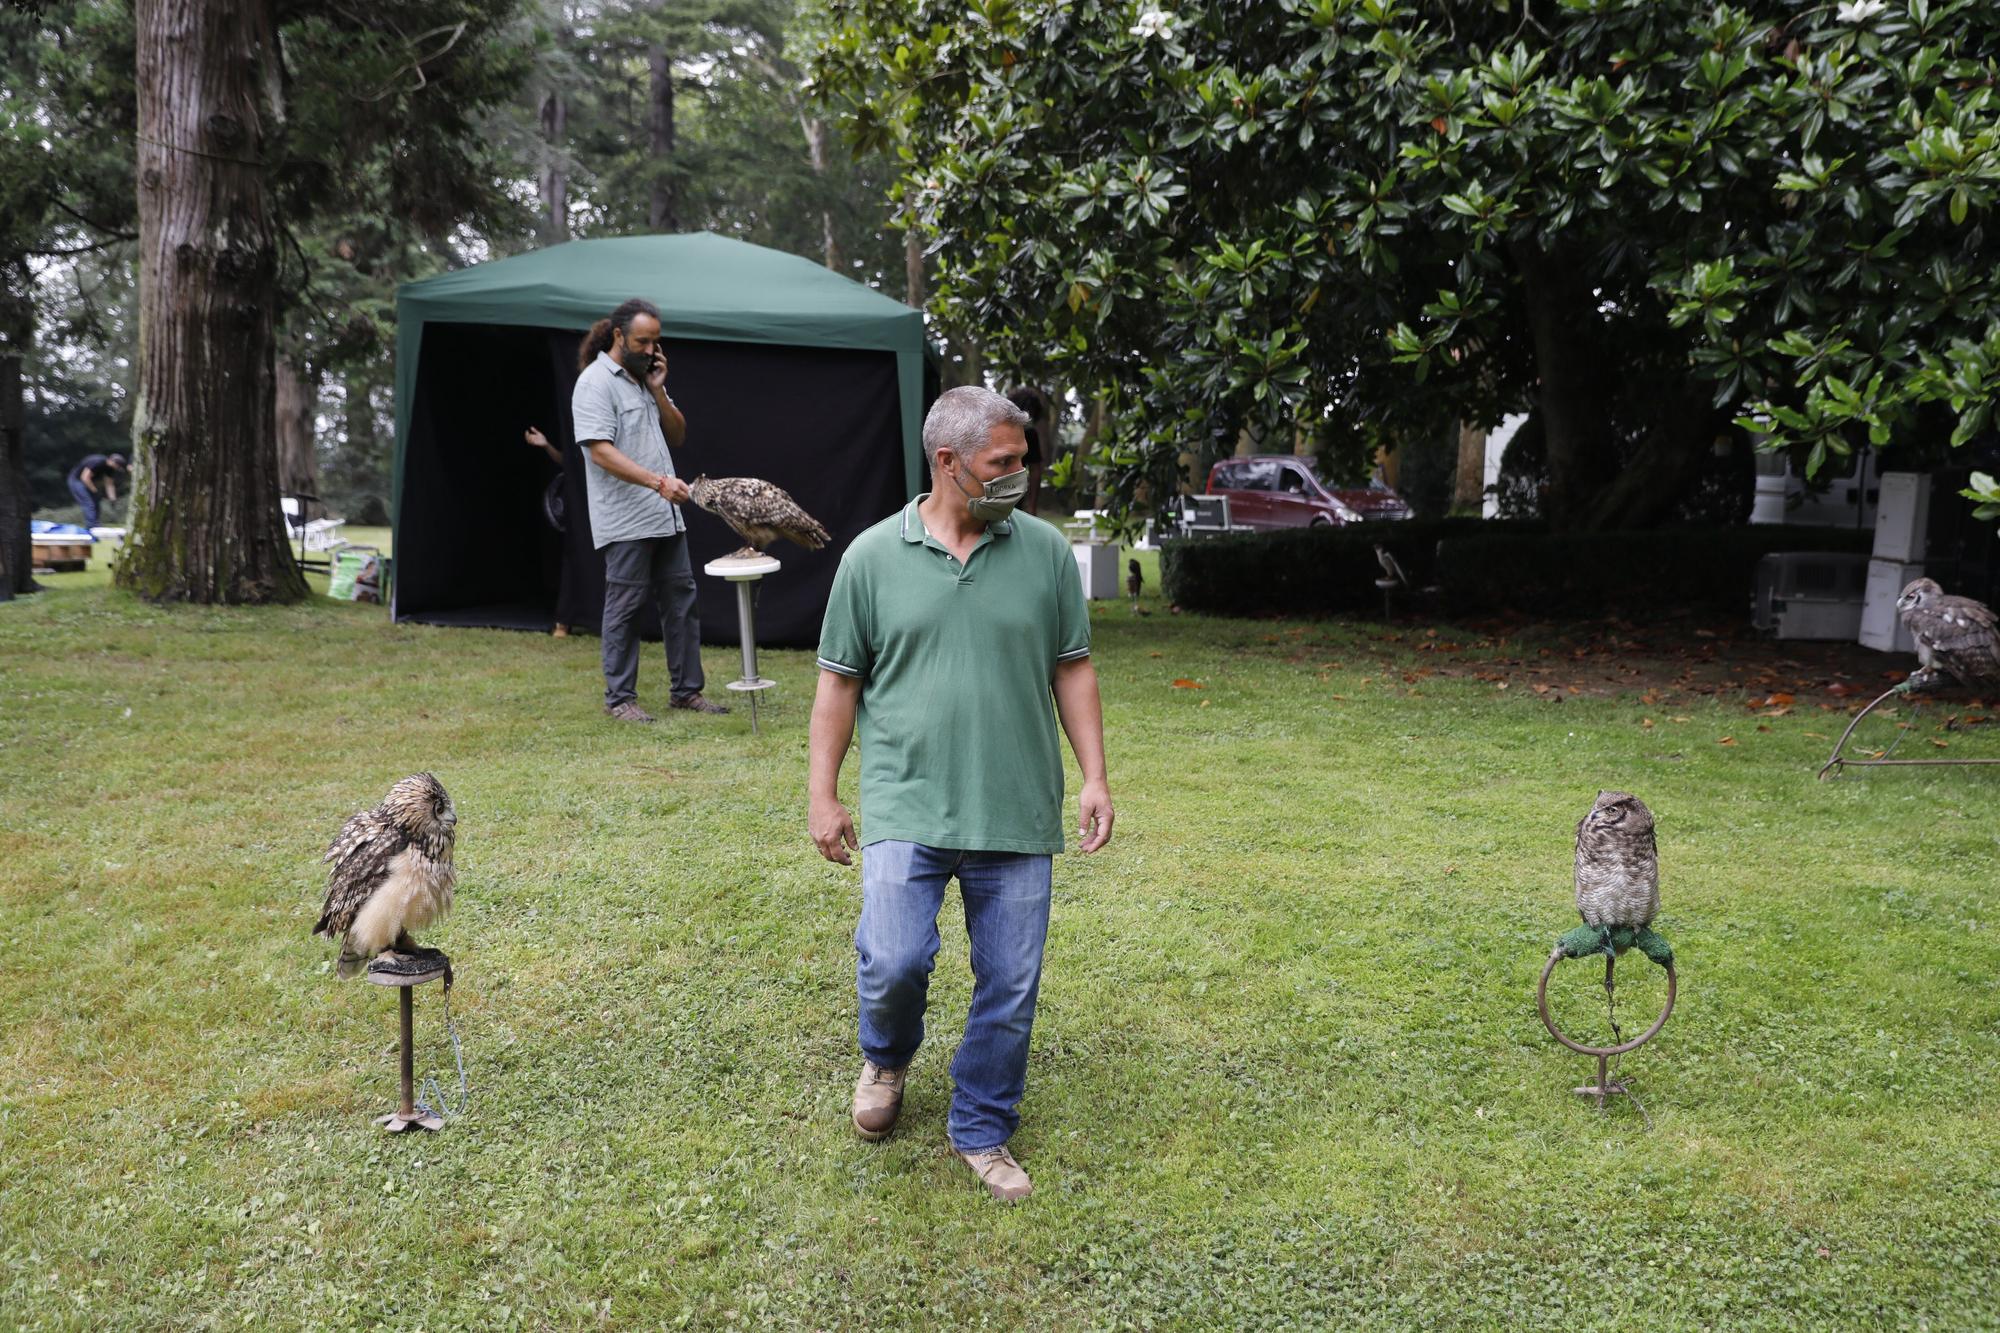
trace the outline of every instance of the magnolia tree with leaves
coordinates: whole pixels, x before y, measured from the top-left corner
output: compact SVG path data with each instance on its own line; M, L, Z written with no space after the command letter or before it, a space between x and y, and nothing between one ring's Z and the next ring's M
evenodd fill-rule
M935 254L934 315L983 343L997 368L1060 380L1106 404L1108 427L1093 458L1114 504L1172 491L1187 452L1204 461L1249 431L1282 448L1300 431L1387 442L1531 409L1547 455L1547 514L1562 527L1641 526L1665 518L1721 438L1794 448L1811 469L1867 443L1904 447L1987 432L2000 382L2000 248L1987 233L2000 174L2000 8L1973 0L1722 5L1681 0L1501 0L1481 5L1363 0L1201 0L1133 5L1081 0L838 0L813 80L859 149L893 152L904 168L895 191Z

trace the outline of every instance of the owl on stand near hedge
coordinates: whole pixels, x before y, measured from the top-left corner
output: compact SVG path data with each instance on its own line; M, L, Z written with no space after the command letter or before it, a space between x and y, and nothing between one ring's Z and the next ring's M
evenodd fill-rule
M1935 686L1941 673L1968 687L2000 685L2000 635L1994 611L1975 599L1944 593L1940 585L1927 577L1909 582L1896 603L1899 617L1915 642L1921 668L1896 688L1902 693Z

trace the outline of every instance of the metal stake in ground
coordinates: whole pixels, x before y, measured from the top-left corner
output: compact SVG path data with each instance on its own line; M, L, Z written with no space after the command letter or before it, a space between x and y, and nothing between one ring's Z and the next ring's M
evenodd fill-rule
M1548 983L1557 963L1567 956L1559 946L1549 957L1540 977L1537 996L1538 1012L1545 1026L1561 1045L1579 1053L1596 1057L1598 1064L1597 1083L1572 1089L1576 1094L1594 1098L1599 1111L1603 1113L1607 1096L1622 1094L1639 1103L1623 1080L1612 1075L1608 1066L1609 1059L1643 1046L1660 1032L1673 1011L1677 993L1677 977L1671 957L1664 964L1667 977L1667 995L1662 1012L1652 1025L1637 1038L1607 1047L1589 1046L1575 1041L1559 1030L1551 1014L1547 997ZM1613 994L1615 955L1606 954L1604 985L1609 1003Z
M380 957L368 967L367 978L372 984L399 988L399 1103L396 1112L375 1118L392 1134L416 1129L435 1131L443 1128L443 1118L428 1108L419 1108L415 1096L413 1037L413 988L428 982L443 979L450 986L450 962L444 954L435 950L425 950L418 954L398 957L394 963Z
M705 574L735 583L737 596L742 677L727 684L729 690L750 695L752 734L758 731L757 695L778 683L760 676L757 666L754 614L755 595L761 578L782 569L781 562L769 556L730 556L708 562L704 567Z

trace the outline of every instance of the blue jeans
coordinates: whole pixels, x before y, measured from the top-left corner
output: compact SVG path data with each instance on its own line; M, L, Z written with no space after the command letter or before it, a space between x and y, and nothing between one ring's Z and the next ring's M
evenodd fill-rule
M862 853L863 906L856 934L860 1048L868 1060L887 1069L908 1066L923 1039L928 983L941 942L936 923L949 879L957 876L965 909L974 985L964 1036L950 1068L955 1087L946 1122L950 1141L961 1151L977 1151L1006 1143L1019 1123L1016 1108L1024 1093L1029 1045L1050 910L1051 862L1050 855L939 849L893 839L868 845Z
M98 497L78 478L68 478L67 485L72 497L83 510L84 518L83 525L87 527L97 526L100 510Z

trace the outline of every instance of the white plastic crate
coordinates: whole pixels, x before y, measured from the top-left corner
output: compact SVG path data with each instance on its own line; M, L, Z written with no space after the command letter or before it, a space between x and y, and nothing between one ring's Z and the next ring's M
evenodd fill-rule
M1915 654L1914 640L1901 622L1895 604L1903 588L1911 581L1923 576L1922 563L1872 558L1869 564L1863 613L1857 638L1862 645L1882 651Z

